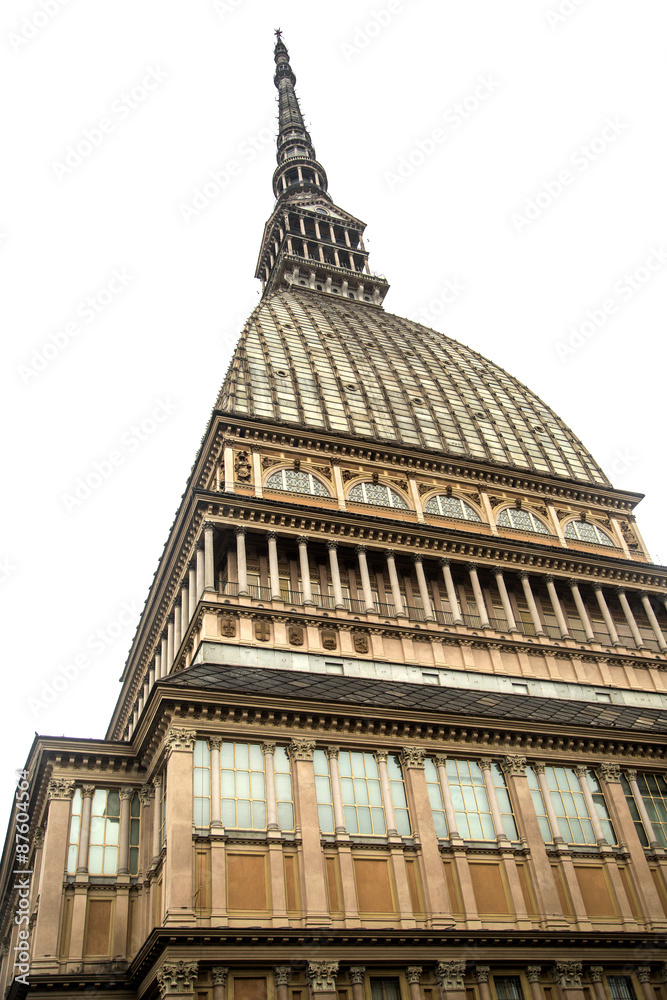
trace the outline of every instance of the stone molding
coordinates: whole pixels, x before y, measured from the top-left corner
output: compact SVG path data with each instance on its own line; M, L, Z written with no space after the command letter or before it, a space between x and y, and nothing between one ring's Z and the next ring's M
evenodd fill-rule
M602 982L603 973L604 971L603 966L590 966L589 971L590 978L592 982Z
M443 991L460 991L464 990L464 976L466 965L466 961L448 961L436 963L435 977L440 986Z
M92 798L95 792L96 786L92 784L86 784L82 786L82 798Z
M651 974L651 967L647 965L645 966L638 966L635 971L636 971L637 978L640 983L649 983Z
M197 731L194 729L189 729L173 726L168 731L165 738L165 748L168 754L175 751L182 751L193 752L197 736Z
M597 769L605 782L620 782L621 780L620 765L612 762L602 762L597 765Z
M529 965L526 970L527 974L528 981L532 983L533 982L539 983L541 975L541 965Z
M260 744L263 755L271 755L275 754L276 749L277 745L275 741L264 741Z
M421 980L422 972L423 971L421 966L411 966L406 968L405 974L408 984L420 984Z
M486 965L475 965L475 975L478 983L488 983L488 980L490 972L490 966Z
M305 974L312 992L336 992L336 978L339 968L339 962L310 961Z
M145 784L139 787L138 793L142 806L148 806L154 797L154 788L152 788L150 784Z
M191 963L183 961L171 963L165 963L157 974L157 980L161 997L168 997L193 992L198 973L198 962Z
M316 744L314 740L310 740L306 738L295 738L289 741L288 752L291 759L295 761L306 760L312 760Z
M75 788L75 783L73 779L57 778L51 778L47 788L48 800L71 800L73 796Z
M274 982L277 987L284 986L288 986L291 979L292 971L291 966L280 966L274 968Z
M122 786L119 791L119 796L121 800L131 800L134 794L135 790L134 786Z
M527 761L525 756L517 755L507 755L502 762L502 768L505 774L511 776L524 776L526 772Z
M367 967L361 966L354 966L349 968L349 978L352 985L358 985L363 984Z
M409 768L424 768L424 761L426 754L426 750L420 747L404 747L401 751L401 761L404 767Z
M212 981L212 985L225 987L229 970L227 967L219 966L211 968Z
M582 963L575 961L566 961L564 962L556 962L554 966L554 979L561 989L582 989Z

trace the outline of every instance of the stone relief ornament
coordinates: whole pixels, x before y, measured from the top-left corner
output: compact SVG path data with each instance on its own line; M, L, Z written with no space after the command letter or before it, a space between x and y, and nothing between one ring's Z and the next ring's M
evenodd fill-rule
M565 962L557 962L554 966L554 979L562 989L581 989L582 963L574 961L567 961Z
M265 642L270 641L271 633L270 625L265 621L256 621L254 628L255 637L260 641Z
M306 972L306 976L312 992L336 992L336 977L338 973L339 966L339 962L309 962Z
M217 966L219 967L212 967L211 971L212 977L212 986L225 986L228 974L228 967Z
M168 752L179 751L193 751L197 738L197 731L194 729L189 729L172 726L167 733L165 740L165 746Z
M353 636L353 642L355 651L359 653L369 653L369 641L368 636L362 633L355 633Z
M409 984L419 984L421 980L422 972L422 967L411 966L406 968L406 979Z
M142 806L146 806L150 804L153 798L154 790L150 784L143 784L139 789L138 793Z
M74 780L61 778L51 778L48 785L47 792L49 800L70 799L73 797L75 784Z
M630 549L639 549L639 543L635 534L631 526L627 521L620 522L623 537Z
M525 774L526 766L527 762L526 757L517 755L507 755L502 762L502 768L505 774L512 776L521 776Z
M349 968L349 978L352 985L359 984L363 984L366 970L366 968L362 966L354 966Z
M475 965L475 975L478 983L488 983L488 979L490 972L490 966L484 965Z
M299 626L290 626L288 629L288 640L291 645L298 646L302 646L304 643L304 629Z
M236 621L234 618L222 616L220 619L220 627L221 635L231 638L236 636Z
M464 984L463 978L466 964L465 961L448 961L436 963L435 977L440 986L443 991L450 990L464 990Z
M620 782L621 780L620 765L613 762L602 762L596 766L605 782Z
M539 982L541 974L541 966L537 965L531 965L527 967L527 975L529 982Z
M274 967L274 980L276 986L287 986L290 982L292 970L290 966Z
M161 997L168 997L186 993L192 993L198 973L198 963L187 963L183 961L171 963L165 963L157 974L157 979Z
M331 650L335 650L337 647L337 634L335 630L321 630L321 642L324 649Z
M312 760L315 748L315 741L304 738L293 738L288 745L288 754L292 760Z
M401 752L401 761L404 767L424 768L424 760L426 753L425 749L418 747L404 747Z
M251 466L247 451L238 451L235 463L235 472L237 480L241 482L250 482L252 473Z

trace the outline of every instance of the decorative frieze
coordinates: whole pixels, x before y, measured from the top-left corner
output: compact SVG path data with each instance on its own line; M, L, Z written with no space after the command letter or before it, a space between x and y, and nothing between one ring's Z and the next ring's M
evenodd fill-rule
M180 961L172 963L165 963L157 974L157 980L161 997L167 997L176 996L193 992L198 973L198 962L190 962Z

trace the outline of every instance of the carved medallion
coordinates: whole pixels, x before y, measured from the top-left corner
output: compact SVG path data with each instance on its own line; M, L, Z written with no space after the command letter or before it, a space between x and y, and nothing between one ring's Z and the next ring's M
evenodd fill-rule
M302 646L304 643L304 629L299 626L289 626L288 631L288 640L291 645L298 646Z
M235 471L237 480L241 482L249 482L251 478L251 465L249 460L247 451L238 451L235 464Z
M221 635L228 637L236 637L236 620L230 617L221 617L220 624Z
M353 641L355 652L364 654L369 652L369 637L363 633L355 633L353 636Z
M265 621L256 621L254 628L255 637L260 641L265 642L270 641L271 633L270 625Z
M331 629L321 630L321 642L324 649L331 650L335 650L337 647L337 634L335 630Z

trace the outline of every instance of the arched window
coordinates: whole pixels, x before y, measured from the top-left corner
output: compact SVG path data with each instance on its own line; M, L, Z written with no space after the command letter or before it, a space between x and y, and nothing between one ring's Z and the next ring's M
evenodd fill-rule
M442 516L479 522L482 520L474 509L466 502L456 497L439 494L430 498L425 505L424 509L426 513L437 514Z
M593 544L608 546L613 546L613 541L605 532L596 525L586 521L574 520L567 523L564 533L565 537L575 539Z
M349 500L363 503L374 504L380 506L391 507L399 509L408 510L408 506L399 494L394 490L382 484L370 482L361 482L352 487L348 495Z
M316 477L309 473L292 469L282 469L271 474L266 481L266 488L283 490L297 493L329 497L331 496L330 492Z
M499 526L507 527L525 531L543 534L549 534L548 529L544 523L531 512L526 510L515 508L505 508L498 516L497 522Z

